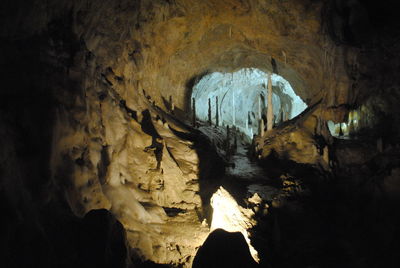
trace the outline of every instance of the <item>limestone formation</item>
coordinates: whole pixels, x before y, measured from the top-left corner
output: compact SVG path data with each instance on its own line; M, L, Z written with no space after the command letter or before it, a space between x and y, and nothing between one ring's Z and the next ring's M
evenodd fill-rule
M267 131L272 130L274 123L273 105L272 100L272 85L271 74L268 74L268 95L267 114Z
M250 142L257 162L251 168L266 164L270 160L288 162L318 171L311 174L321 187L324 178L337 176L344 185L323 186L331 191L325 200L323 191L308 199L322 201L318 206L302 210L295 203L268 200L278 215L302 215L299 226L309 227L313 221L302 213L315 210L331 221L317 226L324 228L337 220L341 240L318 242L307 252L301 244L286 240L285 225L269 218L262 233L273 233L279 238L253 244L252 252L266 244L275 250L275 264L289 256L294 257L282 266L291 266L305 251L310 255L301 259L305 267L348 266L363 267L369 264L379 267L391 267L387 262L398 257L390 251L397 245L398 225L389 216L398 206L389 203L398 197L398 142L400 122L397 101L399 97L397 24L391 21L378 21L391 17L371 9L364 1L260 0L207 0L203 1L119 0L90 1L76 0L0 1L1 74L2 88L0 95L0 193L4 216L2 263L4 267L49 267L102 266L91 261L89 251L97 248L94 241L101 240L105 246L97 253L107 266L116 252L120 253L120 267L133 266L144 261L189 268L196 253L212 229L219 228L218 221L228 222L226 229L241 232L249 243L251 228L257 228L254 211L237 205L245 194L232 195L222 188L211 198L221 181L234 178L222 174L229 169L223 146L228 117L237 129L230 134L237 152L234 156L247 160L245 148ZM203 100L204 105L192 94L199 81L213 76L232 77L224 80L218 92L210 89ZM247 78L262 74L263 80L256 92L243 87L231 95L223 96L243 74ZM296 107L280 83L289 82L297 99L303 106ZM99 233L91 229L92 217L98 213L102 218ZM344 256L349 259L336 263L319 261L322 251L328 261ZM337 136L331 135L325 121L338 127ZM361 135L359 144L345 135L349 132ZM269 217L267 207L260 207L257 213L264 217ZM360 113L353 112L349 122L346 117L352 107L360 107ZM274 182L275 177L262 175L256 180ZM265 73L276 72L268 76L267 95L261 85L265 83ZM231 182L238 188L247 180L240 178ZM381 219L374 223L356 224L368 218ZM259 250L260 255L274 255L266 250ZM267 117L262 113L267 99ZM283 118L282 122L273 129L274 122ZM210 201L214 208L215 219L211 214ZM341 197L331 202L330 196Z
M212 123L212 117L211 112L212 110L211 107L212 109L211 104L211 100L212 99L208 98L208 122L211 127Z
M218 100L218 96L216 96L215 99L215 103L216 103L215 107L216 115L216 127L220 126L219 125L219 115Z

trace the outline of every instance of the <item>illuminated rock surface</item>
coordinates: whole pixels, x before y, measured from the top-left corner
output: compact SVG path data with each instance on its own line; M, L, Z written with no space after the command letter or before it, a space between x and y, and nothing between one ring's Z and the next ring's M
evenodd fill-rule
M255 213L250 209L245 209L238 205L234 199L225 189L221 187L211 198L211 205L213 209L213 213L211 225L211 231L218 229L222 229L229 232L240 232L244 237L249 247L252 256L255 261L259 262L257 251L251 246L248 230L252 228L257 222L253 219Z

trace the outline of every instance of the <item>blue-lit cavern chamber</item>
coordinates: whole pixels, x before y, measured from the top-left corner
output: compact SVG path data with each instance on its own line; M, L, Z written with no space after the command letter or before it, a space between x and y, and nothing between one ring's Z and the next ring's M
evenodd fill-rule
M198 82L193 88L192 95L192 102L195 101L196 112L196 117L200 120L213 124L217 124L217 116L220 125L234 127L246 134L248 138L252 139L254 134L258 134L260 130L260 120L266 120L268 101L268 74L260 70L252 68L246 68L235 72L229 73L223 73L217 72L205 75ZM277 125L280 123L291 119L303 112L307 106L299 96L298 97L289 82L277 74L271 74L272 87L273 125Z

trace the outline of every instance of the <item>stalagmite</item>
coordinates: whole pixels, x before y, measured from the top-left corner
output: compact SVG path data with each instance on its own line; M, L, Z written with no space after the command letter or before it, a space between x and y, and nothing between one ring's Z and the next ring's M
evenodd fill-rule
M228 124L227 126L227 130L226 128L227 133L226 142L226 150L227 156L229 156L230 148L230 129Z
M193 127L196 127L196 107L195 100L196 99L192 98L192 113L193 111L192 119L192 123Z
M252 125L251 114L250 110L248 113L248 124L251 125Z
M342 123L339 123L339 137L343 136L343 134Z
M263 119L260 119L259 130L259 134L261 137L264 136L264 123Z
M261 94L258 99L258 120L262 118L261 111Z
M349 123L348 131L349 135L353 135L355 131L355 128L353 120L351 119Z
M268 77L268 98L267 115L267 131L271 130L273 127L273 112L272 95L272 84L271 75L269 72Z
M218 96L216 96L216 127L219 126L219 119L218 104Z
M232 101L232 108L233 116L232 114L233 120L233 124L235 127L235 108L236 110L235 105L235 94L233 90Z
M237 129L238 128L234 127L234 134L233 132L234 136L234 141L233 148L233 152L236 152L237 146Z
M211 100L209 97L208 102L208 122L211 127L212 123L212 119L211 116L212 118L211 111Z

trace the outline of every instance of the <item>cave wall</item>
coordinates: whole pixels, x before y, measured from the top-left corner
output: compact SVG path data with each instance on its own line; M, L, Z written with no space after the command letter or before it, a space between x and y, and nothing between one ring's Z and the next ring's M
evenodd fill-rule
M218 1L127 1L60 1L1 1L1 58L3 89L1 93L1 110L2 142L7 145L2 147L2 194L5 206L13 211L10 222L31 218L29 211L32 202L37 207L57 201L80 218L91 209L107 208L124 226L129 240L137 255L161 263L183 263L192 257L196 247L202 243L208 231L195 212L204 202L199 193L202 167L210 167L212 160L204 162L191 139L181 137L191 131L185 125L171 119L152 103L165 109L164 99L173 98L180 120L190 108L191 85L206 73L217 71L234 71L247 66L271 72L271 56L276 60L279 74L286 78L309 105L322 99L320 117L338 122L344 118L349 107L363 103L372 93L380 96L383 104L371 102L376 106L386 107L388 112L397 111L397 98L399 82L395 75L399 62L396 55L399 47L389 31L378 31L383 26L378 23L371 26L375 31L366 33L359 24L365 20L365 12L375 18L370 6L354 1L352 5L339 1L319 1L303 0L281 1L230 0ZM162 207L188 210L181 218L172 219ZM176 234L173 227L180 219L188 223L182 233ZM162 152L162 164L158 170L155 149ZM196 231L200 235L189 241L187 236ZM399 116L393 113L392 124L399 122ZM159 230L167 235L158 238Z

